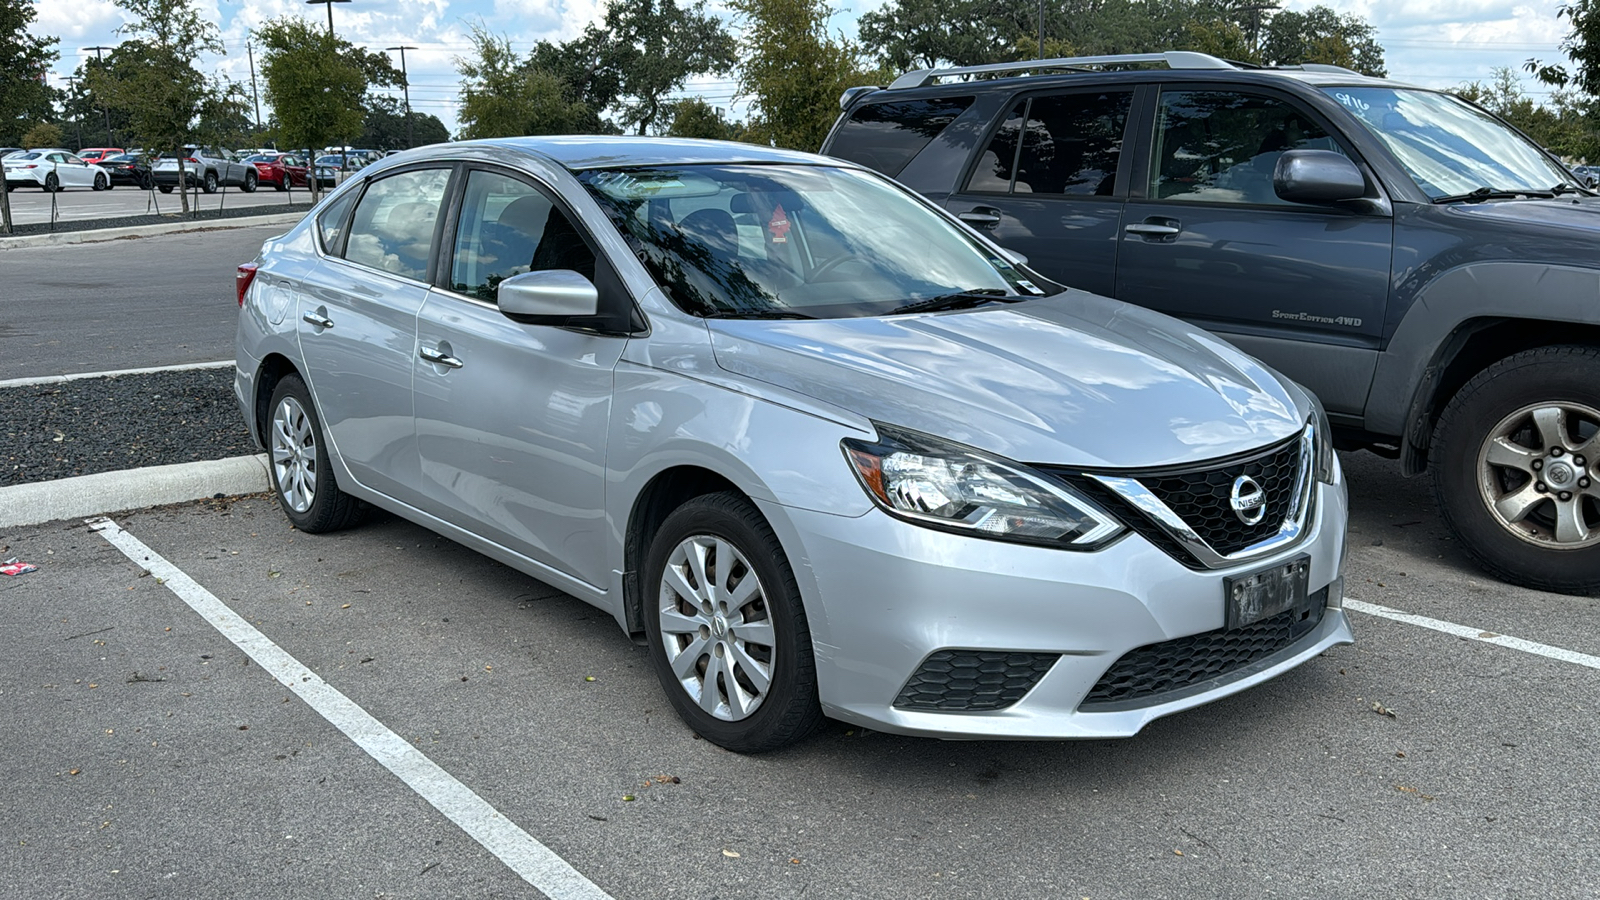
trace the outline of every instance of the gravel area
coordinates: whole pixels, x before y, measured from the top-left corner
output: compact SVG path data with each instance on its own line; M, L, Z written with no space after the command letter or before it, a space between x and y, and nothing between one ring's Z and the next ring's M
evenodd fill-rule
M233 369L222 368L91 379L0 389L0 486L172 463L219 459L257 453L232 394Z

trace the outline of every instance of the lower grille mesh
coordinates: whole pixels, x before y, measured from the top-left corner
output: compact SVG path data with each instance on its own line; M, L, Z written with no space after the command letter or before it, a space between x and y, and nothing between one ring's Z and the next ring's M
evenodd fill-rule
M900 709L948 711L988 711L1009 707L1022 698L1059 659L1059 654L951 649L933 652L916 670L896 697L893 706Z
M1153 705L1193 685L1233 673L1290 646L1319 623L1325 610L1326 588L1311 595L1309 605L1293 609L1243 628L1232 630L1221 629L1136 648L1123 656L1102 676L1079 707L1082 712L1110 706L1124 707Z

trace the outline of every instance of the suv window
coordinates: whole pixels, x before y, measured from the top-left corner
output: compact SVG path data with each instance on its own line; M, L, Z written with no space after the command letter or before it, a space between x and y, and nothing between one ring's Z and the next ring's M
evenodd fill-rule
M490 303L496 302L498 284L507 278L530 271L571 269L594 281L596 259L569 218L539 191L526 183L501 173L473 170L468 178L450 274L451 289Z
M1148 194L1151 198L1182 201L1288 205L1275 194L1272 178L1279 155L1290 149L1320 149L1344 152L1337 142L1315 123L1285 102L1262 96L1222 91L1172 91L1161 94Z
M344 256L349 261L415 280L425 280L435 229L451 173L447 167L403 172L371 182L355 206Z
M971 105L974 98L969 96L869 104L856 109L836 133L827 153L832 156L858 163L893 177Z
M968 180L967 191L1092 196L1110 196L1113 192L1132 95L1131 91L1112 91L1096 93L1076 93L1028 98L1018 102L989 143Z

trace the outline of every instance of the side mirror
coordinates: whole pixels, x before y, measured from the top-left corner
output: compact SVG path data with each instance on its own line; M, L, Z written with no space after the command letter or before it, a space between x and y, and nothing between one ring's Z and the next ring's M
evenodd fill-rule
M510 319L527 324L566 325L576 318L597 316L599 304L598 290L590 280L573 270L544 270L524 273L507 278L497 286L497 300L500 311Z
M1013 265L1020 266L1026 266L1028 263L1028 257L1021 253L1011 249L1002 247L1001 249L1003 254Z
M1289 202L1306 203L1329 203L1363 198L1367 190L1365 178L1355 164L1343 154L1327 150L1293 150L1282 153L1276 164L1273 177L1274 188L1278 197Z

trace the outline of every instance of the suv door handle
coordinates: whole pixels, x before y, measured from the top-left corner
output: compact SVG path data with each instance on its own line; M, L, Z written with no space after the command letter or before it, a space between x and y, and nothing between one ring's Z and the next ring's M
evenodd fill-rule
M1003 220L999 210L986 207L977 207L958 214L959 219L969 224L982 228L988 228L997 225Z
M1146 222L1129 224L1125 226L1125 232L1142 236L1148 238L1158 238L1175 236L1181 232L1181 227L1173 220L1166 220L1174 224L1166 224L1154 222Z
M426 361L451 368L460 369L465 364L459 359L442 350L422 345L419 349L419 356Z
M323 310L319 309L319 311L305 313L302 317L304 321L314 326L325 329L331 329L334 325L334 321L322 314Z

